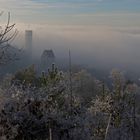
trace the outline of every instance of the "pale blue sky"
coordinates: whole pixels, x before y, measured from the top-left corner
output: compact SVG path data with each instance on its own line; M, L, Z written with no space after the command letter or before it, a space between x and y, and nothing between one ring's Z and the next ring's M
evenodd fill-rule
M133 26L138 26L140 23L140 0L0 0L0 9L3 11L10 11L12 15L14 21L18 22L27 23L34 23L38 24L42 23L53 24L76 25L93 25L97 24L100 25L124 26L129 25Z

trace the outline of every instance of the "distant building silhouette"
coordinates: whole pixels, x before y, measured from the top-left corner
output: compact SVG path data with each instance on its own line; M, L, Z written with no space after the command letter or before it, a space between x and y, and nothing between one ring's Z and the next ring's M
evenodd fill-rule
M33 34L32 30L25 30L25 48L27 52L28 57L31 61L32 57L32 34Z
M53 50L44 50L44 51L41 56L41 68L42 70L46 70L47 68L51 67L52 64L55 63L55 56Z

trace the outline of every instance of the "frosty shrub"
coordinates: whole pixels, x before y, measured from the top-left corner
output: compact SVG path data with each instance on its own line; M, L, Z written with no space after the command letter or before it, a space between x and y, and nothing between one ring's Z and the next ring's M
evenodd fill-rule
M86 121L84 111L81 107L79 99L77 97L73 97L73 109L70 108L70 103L69 96L67 92L65 84L63 80L63 74L56 69L54 65L52 65L52 69L47 73L49 74L43 73L40 77L36 77L34 71L30 68L23 71L15 75L15 77L11 80L11 84L8 88L4 89L2 94L7 97L4 102L0 114L0 138L8 140L40 140L53 139L57 140L62 139L66 140L67 139L74 139L72 140L84 139L87 133L86 133L84 121ZM33 79L36 79L37 85L35 84Z
M81 82L85 82L85 79L90 88L92 86L87 82L89 75L84 71L75 74L75 79L71 82L75 82L78 80L75 87L73 87L73 94L71 99L69 88L69 81L67 73L63 73L58 70L53 64L52 68L47 71L49 72L44 72L39 76L37 76L35 71L34 66L32 66L26 69L16 73L14 76L8 75L4 78L0 88L0 96L3 101L1 102L0 115L0 139L3 140L86 140L131 140L135 138L139 135L135 130L135 126L137 126L139 122L139 118L138 118L134 108L135 102L134 97L137 87L134 83L126 82L120 72L116 71L111 74L113 81L113 88L109 89L105 83L95 79L90 81L96 86L95 90L97 94L91 97L88 103L83 103L83 99L84 95L80 96L80 92L87 93L85 90L79 90Z

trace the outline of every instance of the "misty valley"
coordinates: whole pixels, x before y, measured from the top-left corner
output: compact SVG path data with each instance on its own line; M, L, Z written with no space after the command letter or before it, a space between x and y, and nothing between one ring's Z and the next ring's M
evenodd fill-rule
M0 0L0 93L0 140L140 140L140 54L139 56L140 48L140 31L139 27L140 23L139 16L140 18L140 2L136 0L124 0L120 1L106 0L53 0L55 1L47 0Z

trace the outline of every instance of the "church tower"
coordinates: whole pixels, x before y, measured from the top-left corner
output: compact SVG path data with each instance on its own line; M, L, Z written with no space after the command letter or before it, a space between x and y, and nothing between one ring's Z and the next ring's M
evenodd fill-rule
M53 50L44 50L44 51L41 56L41 66L42 70L45 70L51 67L52 64L55 63L55 56Z
M27 52L29 58L32 59L32 33L33 35L32 30L26 30L25 33L25 48Z

